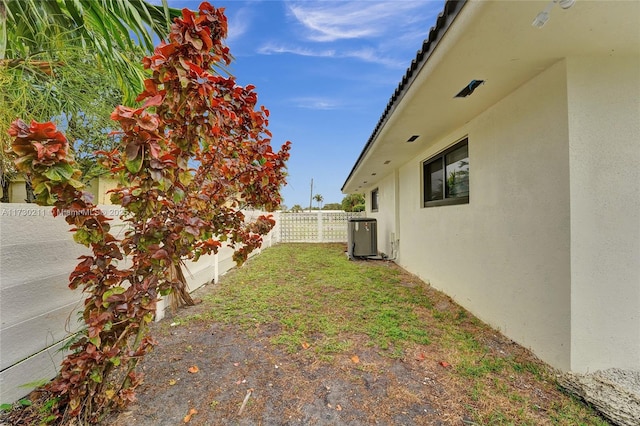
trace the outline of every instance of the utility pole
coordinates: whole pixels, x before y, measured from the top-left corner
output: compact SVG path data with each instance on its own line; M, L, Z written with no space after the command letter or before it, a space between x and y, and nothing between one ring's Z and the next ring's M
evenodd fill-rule
M313 177L311 180L311 188L310 199L309 208L309 212L311 212L312 208L313 189Z

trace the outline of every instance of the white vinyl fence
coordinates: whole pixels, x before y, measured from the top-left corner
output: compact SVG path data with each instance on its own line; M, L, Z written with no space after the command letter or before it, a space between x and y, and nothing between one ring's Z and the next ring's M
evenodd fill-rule
M40 207L33 204L0 204L0 403L11 403L26 395L39 384L54 377L65 353L60 350L81 325L78 320L84 298L81 292L68 290L68 278L78 262L78 256L88 254L88 249L74 242L68 226L62 217L53 218L50 207ZM261 250L279 242L347 242L347 219L355 214L322 211L307 213L275 213L276 226L269 235L265 236L262 248L251 255L259 254ZM217 281L219 277L235 266L232 258L233 250L224 246L216 255L203 256L198 262L189 262L184 270L191 292L204 284ZM119 206L100 206L108 217L119 217ZM124 225L115 219L112 223L112 232L117 238L124 230ZM160 302L156 318L164 318L164 303ZM244 212L248 220L263 212Z
M286 213L279 213L278 220L279 228L280 242L347 242L347 227L348 219L354 217L362 217L364 213L355 213L340 211L312 211L310 212Z

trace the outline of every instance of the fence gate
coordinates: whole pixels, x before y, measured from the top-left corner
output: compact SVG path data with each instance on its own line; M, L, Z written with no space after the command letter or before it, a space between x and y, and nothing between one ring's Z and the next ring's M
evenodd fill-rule
M312 212L292 212L280 213L278 219L278 225L280 229L280 242L347 242L347 227L348 219L354 217L363 217L363 212L325 211L314 211Z

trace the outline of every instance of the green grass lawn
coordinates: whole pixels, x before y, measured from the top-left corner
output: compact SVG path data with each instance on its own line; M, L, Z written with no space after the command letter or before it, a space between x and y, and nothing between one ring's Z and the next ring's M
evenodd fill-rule
M446 296L436 291L392 263L379 261L349 261L344 253L345 244L280 244L266 250L247 264L223 277L218 288L204 299L205 313L194 316L179 316L173 320L186 326L191 321L214 321L238 325L250 335L267 326L273 330L269 341L291 355L302 356L314 362L333 364L339 356L351 356L364 347L389 359L415 363L419 367L429 365L437 374L437 380L449 393L457 395L452 400L472 416L475 424L518 424L604 425L608 424L587 406L559 390L555 380L555 371L524 349L481 322Z

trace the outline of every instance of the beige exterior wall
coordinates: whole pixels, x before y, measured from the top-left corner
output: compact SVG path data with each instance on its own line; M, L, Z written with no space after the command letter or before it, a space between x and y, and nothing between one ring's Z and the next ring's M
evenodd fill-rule
M640 58L636 56L627 58L571 58L567 61L568 71L569 143L571 183L571 284L572 341L571 364L573 369L580 371L601 369L613 366L623 368L640 368L640 62Z
M393 172L380 181L378 185L372 189L378 188L378 200L379 208L377 212L371 211L371 189L368 190L365 196L366 200L366 213L367 217L375 218L377 223L378 247L378 251L389 257L394 256L397 248L397 241L399 237L397 234L396 217L396 213L398 186L397 172Z
M85 190L94 195L94 204L101 205L111 205L110 196L107 192L117 187L118 181L107 177L101 177L99 178L95 178L88 183ZM15 176L11 183L9 190L9 203L25 203L26 197L26 190L24 177L20 176Z
M430 143L420 155L400 168L399 216L401 225L398 263L452 297L479 317L523 345L532 348L546 362L563 369L570 368L570 279L569 160L565 62L559 62L464 126L441 139ZM421 203L421 162L465 137L469 137L470 173L470 204L422 208Z
M11 182L9 186L9 203L24 203L27 197L25 183L25 179L21 176L16 176Z
M110 198L111 194L107 192L116 188L118 184L118 180L104 177L98 179L94 179L95 183L97 180L97 189L93 193L96 197L94 203L98 204L107 205L111 205L112 203Z
M640 364L640 146L640 58L578 57L559 61L469 122L440 140L426 142L424 151L397 170L399 176L390 175L379 181L380 211L370 214L378 220L380 250L386 247L391 232L400 238L397 263L451 296L473 313L557 368L581 372L614 367L637 368ZM449 147L467 135L469 142L470 170L470 204L422 208L421 203L422 183L421 162ZM393 194L397 203L387 203L387 194Z

